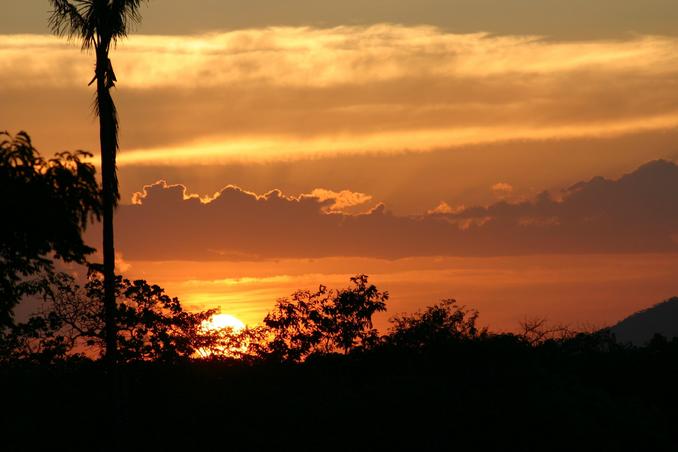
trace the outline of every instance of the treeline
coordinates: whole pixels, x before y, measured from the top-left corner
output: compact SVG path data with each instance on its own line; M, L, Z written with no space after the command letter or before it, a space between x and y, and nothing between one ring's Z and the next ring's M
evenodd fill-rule
M156 362L175 363L199 360L218 361L239 361L250 365L264 363L298 363L330 356L389 353L413 356L446 353L449 349L474 344L505 346L510 350L552 350L557 353L582 352L614 353L633 350L632 346L618 343L608 330L579 334L564 327L551 327L543 321L525 321L518 333L495 333L477 325L479 313L456 304L455 300L447 300L412 314L397 315L390 319L390 328L382 336L373 326L373 315L386 310L389 295L369 282L367 275L351 277L349 287L334 291L322 285L316 291L300 290L288 297L279 299L260 325L237 330L230 327L212 328L209 321L218 311L186 312L177 298L168 296L161 287L139 280L132 281L118 276L116 282L117 309L115 314L119 359L120 363ZM103 278L93 265L87 283L82 287L69 274L54 272L40 281L40 310L24 322L15 322L4 328L0 343L0 362L15 363L55 364L63 362L95 361L102 358L105 348L105 330L102 312ZM675 344L658 335L648 347L654 349L663 344L670 348Z
M253 348L239 342L229 343L230 353L194 360L188 350L186 356L156 359L140 353L153 352L155 341L121 341L127 361L118 365L113 375L105 362L73 357L44 364L25 358L0 366L0 430L4 429L3 450L111 450L102 443L120 450L216 450L373 451L377 450L610 451L676 451L678 411L678 342L657 337L645 347L621 346L606 332L525 337L521 334L495 334L476 327L477 313L459 308L450 301L393 320L389 333L375 337L369 328L360 329L350 349L343 348L352 334L341 335L334 325L323 324L324 313L310 316L322 303L308 308L306 292L298 299L282 300L267 319L272 322L267 340ZM114 402L117 419L104 427L102 409ZM332 310L338 293L355 294L360 286L354 283L350 288L332 294L327 305ZM135 287L133 294L144 292L142 285Z
M116 283L116 325L120 363L149 362L176 363L181 361L202 360L218 361L237 360L252 364L260 362L298 363L325 355L347 355L383 349L396 349L416 352L465 341L481 341L497 335L476 326L478 313L457 305L454 300L446 300L421 312L393 317L390 330L383 336L373 327L372 315L386 310L388 295L369 282L365 274L350 278L350 287L333 291L322 285L316 291L300 290L288 297L279 299L260 325L237 330L230 327L212 328L209 321L218 311L186 312L178 299L168 296L162 288L142 280L131 281L118 276ZM41 292L40 309L25 322L14 322L3 330L0 359L6 363L21 362L48 364L101 359L105 348L105 331L102 311L103 279L98 271L91 269L87 284L81 287L72 276L59 272L52 273L40 282ZM530 328L515 338L530 345L557 337L555 333L543 328ZM565 338L564 333L558 329L558 335Z
M609 332L576 333L538 321L525 323L520 333L494 333L478 326L478 313L448 300L415 313L393 317L390 330L380 336L371 325L372 315L385 309L388 295L374 287L363 274L352 278L350 286L341 290L300 291L277 302L260 327L240 331L201 329L203 323L213 312L188 313L162 290L143 281L118 280L118 329L121 361L114 370L98 357L103 347L100 275L93 273L86 287L79 287L68 277L59 280L45 312L18 326L24 337L11 345L21 352L0 367L0 430L4 430L3 450L189 450L371 450L616 451L674 451L678 443L678 410L678 341L656 336L645 348L618 344ZM103 415L104 407L116 405L114 422Z

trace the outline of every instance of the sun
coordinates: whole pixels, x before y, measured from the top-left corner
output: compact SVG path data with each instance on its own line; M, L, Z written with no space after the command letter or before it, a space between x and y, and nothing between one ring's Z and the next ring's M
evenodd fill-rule
M227 314L218 314L213 316L208 320L203 323L203 328L207 330L220 330L230 328L235 332L240 331L244 329L246 325L239 319L234 316Z
M239 319L233 315L225 314L217 314L206 320L201 325L202 332L212 335L213 334L225 340L225 342L220 342L210 347L204 348L198 348L196 351L196 357L203 358L208 358L217 356L226 357L237 357L239 353L245 352L247 348L247 344L236 340L235 342L227 340L230 337L237 337L239 333L245 329L246 325Z

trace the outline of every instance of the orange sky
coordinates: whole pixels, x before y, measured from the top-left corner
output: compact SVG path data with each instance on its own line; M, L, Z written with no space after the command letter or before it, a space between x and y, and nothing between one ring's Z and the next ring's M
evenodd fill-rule
M371 275L371 280L391 294L388 311L377 319L377 327L388 328L387 318L398 313L409 312L447 298L455 298L461 304L480 309L482 323L496 329L514 330L525 317L537 316L583 328L599 327L613 323L625 316L674 294L678 277L678 254L628 255L550 255L486 258L408 258L393 261L361 258L290 259L260 262L191 262L135 261L127 262L127 274L158 282L171 293L179 294L189 307L219 307L248 323L259 323L271 307L272 300L289 295L298 288L315 289L321 283L338 288L347 286L349 277L360 271Z
M456 0L422 6L406 0L395 0L390 9L348 3L318 9L301 0L288 5L299 14L289 14L267 0L240 5L236 0L220 3L208 18L198 6L190 14L175 0L155 3L145 12L150 22L115 50L112 57L119 83L114 93L121 116L120 180L124 206L119 210L118 241L122 270L163 285L193 307L218 307L251 323L259 320L277 297L322 283L342 287L352 273L365 272L392 294L391 312L413 310L450 296L479 309L488 323L508 329L527 314L580 324L605 324L676 294L677 214L676 170L669 163L636 169L653 159L678 160L678 37L666 25L678 12L676 4L653 0L653 7L636 10L637 2L601 0L573 1L566 12L552 0L537 5L523 0L480 0L476 9ZM77 45L47 35L40 12L25 2L10 0L9 14L0 20L0 128L28 131L44 154L70 148L97 151L97 127L91 109L92 54L81 53Z

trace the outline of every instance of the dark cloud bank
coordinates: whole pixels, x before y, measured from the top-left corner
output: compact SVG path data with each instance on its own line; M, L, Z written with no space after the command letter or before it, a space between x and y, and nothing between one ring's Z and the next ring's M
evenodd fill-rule
M355 256L393 259L414 256L492 256L549 253L634 253L678 251L678 166L670 161L658 160L646 164L615 181L599 177L576 184L558 194L543 193L532 200L514 203L503 201L484 207L472 207L450 213L432 213L415 216L395 216L382 204L362 214L331 213L332 199L321 200L314 196L287 197L278 190L260 196L232 186L225 188L212 201L204 202L196 197L186 199L186 187L159 183L147 187L140 204L121 206L117 218L118 248L128 260L216 260L290 258L313 258L333 256Z

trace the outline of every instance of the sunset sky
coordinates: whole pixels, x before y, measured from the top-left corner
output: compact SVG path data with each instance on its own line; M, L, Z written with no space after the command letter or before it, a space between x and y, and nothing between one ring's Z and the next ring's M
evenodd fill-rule
M161 285L191 308L218 308L251 324L260 321L276 300L298 288L345 287L351 274L364 273L391 295L388 313L377 322L384 329L388 316L425 307L448 297L481 311L481 321L496 329L513 330L523 318L537 316L579 327L602 327L678 293L678 55L678 3L674 0L219 0L154 0L143 11L144 23L111 53L118 81L114 94L120 114L119 174L122 197L116 224L120 271L132 278L142 277ZM48 34L49 1L4 0L0 22L0 129L29 132L43 154L83 148L98 154L98 126L92 111L93 54L81 52L78 44ZM95 244L100 236L96 225L87 232Z

